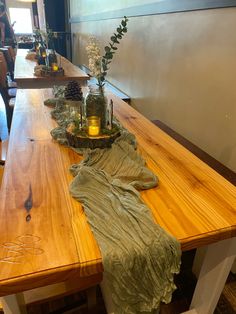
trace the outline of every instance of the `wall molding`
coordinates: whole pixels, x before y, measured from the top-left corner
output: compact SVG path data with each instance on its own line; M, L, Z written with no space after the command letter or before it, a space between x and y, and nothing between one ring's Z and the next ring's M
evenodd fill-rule
M124 15L128 17L132 17L153 15L171 13L183 12L187 11L200 10L221 8L230 7L236 7L236 0L177 0L162 0L164 1L129 7L122 9L104 12L89 15L77 16L71 18L69 23L78 23L92 21L96 21L122 18Z

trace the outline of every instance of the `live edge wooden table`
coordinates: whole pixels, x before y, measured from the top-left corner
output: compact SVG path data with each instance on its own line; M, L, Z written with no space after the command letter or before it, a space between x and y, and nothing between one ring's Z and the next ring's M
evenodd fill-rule
M72 280L77 282L79 288L86 280L93 284L101 282L103 269L100 251L89 227L81 205L70 196L68 186L72 179L68 169L71 164L80 162L81 157L72 150L62 146L51 139L50 130L57 125L50 117L50 109L43 105L43 100L51 96L51 90L18 90L10 137L8 153L0 196L0 294L7 313L21 313L17 303L16 294L30 289ZM183 251L199 248L205 248L204 258L190 309L187 313L209 314L213 312L236 254L236 188L204 163L132 108L113 95L115 115L125 127L135 134L138 142L138 149L146 161L149 168L159 176L159 186L142 192L143 200L150 208L157 223L179 240ZM108 291L104 282L102 288L108 313L113 313Z
M70 61L63 57L58 57L61 58L61 65L65 72L65 76L61 76L51 77L53 76L44 77L34 76L34 68L36 65L36 60L29 60L25 58L28 52L28 49L17 49L17 53L15 61L14 78L17 83L17 88L23 88L27 89L32 88L47 88L52 87L55 85L66 85L69 81L73 80L77 81L83 85L86 85L87 80L89 80L89 76L85 72L81 70L76 66L71 63Z

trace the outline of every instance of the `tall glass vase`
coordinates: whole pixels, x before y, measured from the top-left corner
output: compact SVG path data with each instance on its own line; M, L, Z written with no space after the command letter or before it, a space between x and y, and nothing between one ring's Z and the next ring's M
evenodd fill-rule
M96 86L91 86L89 87L89 91L87 94L85 98L85 115L87 120L90 117L96 117L100 118L101 124L101 129L105 129L107 125L107 98L104 92L104 90Z

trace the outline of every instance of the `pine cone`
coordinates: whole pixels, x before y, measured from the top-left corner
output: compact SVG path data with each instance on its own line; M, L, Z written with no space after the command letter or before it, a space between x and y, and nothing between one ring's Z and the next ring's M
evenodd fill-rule
M65 89L65 98L68 100L78 101L82 101L83 99L83 95L81 87L78 83L79 82L74 81L70 81L67 85Z

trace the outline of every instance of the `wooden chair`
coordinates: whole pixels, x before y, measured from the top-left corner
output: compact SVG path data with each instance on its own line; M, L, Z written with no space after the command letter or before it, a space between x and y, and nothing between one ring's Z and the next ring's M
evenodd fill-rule
M8 49L9 55L10 55L12 60L11 59L11 63L13 63L13 69L14 71L14 67L16 55L15 51L12 46L5 46L2 48L4 48ZM8 88L17 88L17 83L14 81L13 80L12 76L8 77L10 76L7 76L8 80L7 79L8 83Z
M7 67L5 59L3 54L0 50L0 93L3 99L5 106L6 113L7 119L8 130L10 131L11 124L14 107L14 105L15 97L14 99L15 92L11 93L11 89L8 88L7 83ZM15 90L14 88L13 91Z
M8 144L8 141L6 141L2 142L0 138L0 188L1 186L2 178L3 176L4 168L6 157L7 148Z
M4 168L1 164L0 167L0 186L1 188L1 184L3 175Z
M8 71L10 75L12 81L14 81L14 62L10 54L8 49L6 48L0 48L0 50L4 55L7 65Z
M10 55L13 61L14 63L15 61L16 54L13 48L11 47L13 46L4 46L3 48L9 49L8 50Z
M0 84L0 93L3 99L5 106L7 121L8 130L10 133L11 124L14 108L14 102L15 98L9 98L7 92L6 88L3 88Z
M12 86L9 86L8 69L6 60L3 52L0 51L0 62L1 62L0 66L1 74L1 84L7 87L8 91L9 97L15 97L16 95L16 84L17 83L9 81L12 83L15 83L13 84L9 84Z

